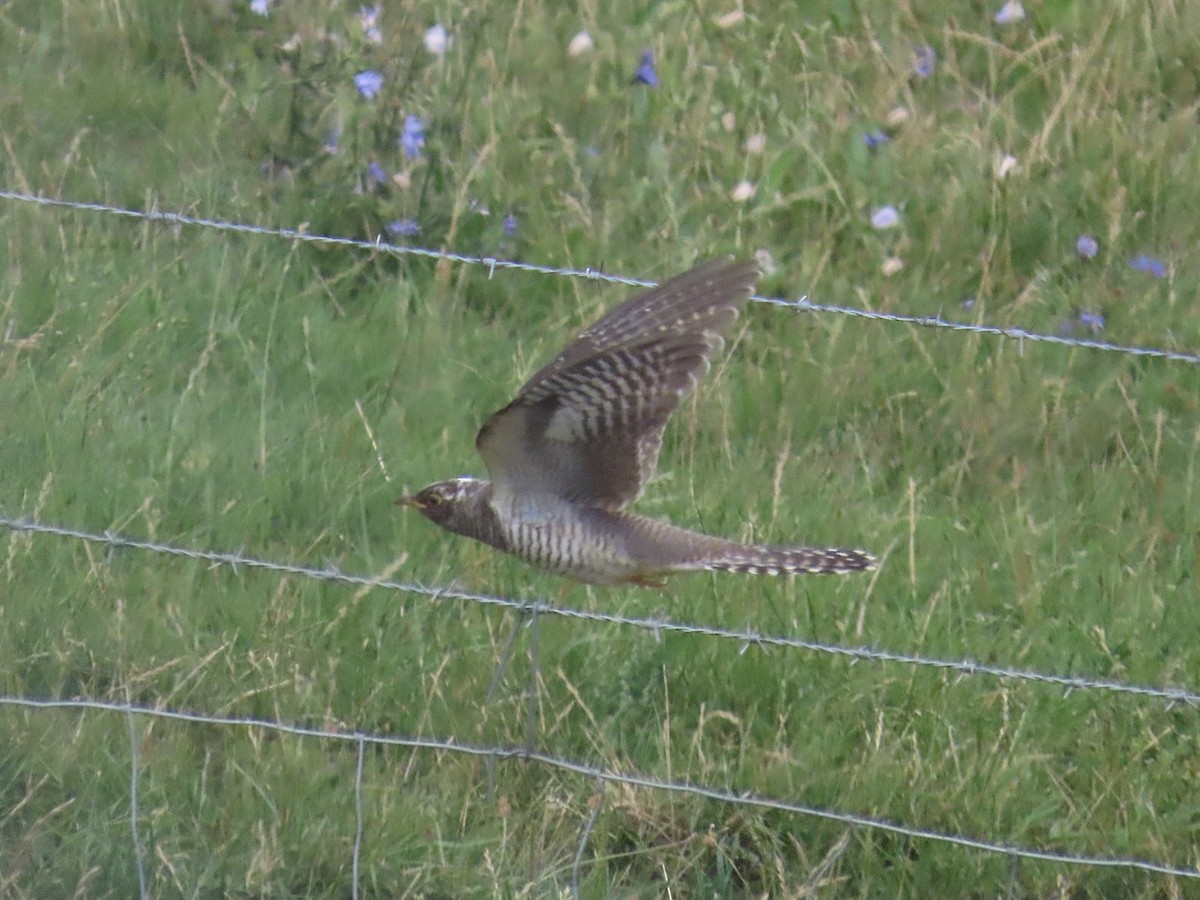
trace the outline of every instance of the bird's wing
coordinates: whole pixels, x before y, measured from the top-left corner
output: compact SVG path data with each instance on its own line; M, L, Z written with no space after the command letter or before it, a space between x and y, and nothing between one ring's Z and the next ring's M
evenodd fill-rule
M498 492L519 496L550 493L580 503L617 509L636 498L656 465L666 421L682 399L694 388L749 295L759 272L754 263L720 260L706 263L638 295L611 311L579 336L523 386L517 397L484 424L475 442Z

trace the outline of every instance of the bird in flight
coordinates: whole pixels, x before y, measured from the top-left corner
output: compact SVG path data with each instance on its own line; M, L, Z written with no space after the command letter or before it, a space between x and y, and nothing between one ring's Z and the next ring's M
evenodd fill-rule
M513 401L486 420L475 442L492 480L464 477L434 483L396 502L415 508L441 528L483 542L542 569L588 583L663 586L668 574L700 570L776 575L847 573L875 568L874 556L859 550L745 544L697 532L627 511L655 470L666 422L681 400L694 389L752 291L759 271L754 263L718 260L702 264L627 300L584 331L522 387Z

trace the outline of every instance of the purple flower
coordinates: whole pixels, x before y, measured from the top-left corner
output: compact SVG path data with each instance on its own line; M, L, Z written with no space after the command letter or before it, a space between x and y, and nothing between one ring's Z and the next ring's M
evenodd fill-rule
M1166 266L1162 261L1148 255L1141 254L1129 260L1130 267L1134 269L1151 275L1156 278L1164 278L1166 275Z
M359 93L367 99L374 99L382 89L383 81L383 76L372 70L366 70L355 75L354 80L354 84Z
M1021 3L1016 0L1010 0L994 15L994 21L998 24L1002 25L1011 24L1021 21L1025 18L1025 12Z
M250 7L251 11L260 16L265 17L269 16L269 0L251 0Z
M1095 238L1089 235L1082 235L1077 238L1075 245L1076 253L1082 258L1091 259L1097 255L1098 249L1098 243Z
M635 73L633 79L635 83L641 83L653 88L659 86L659 81L655 66L655 58L652 50L647 50L643 52L640 64Z
M418 223L412 219L401 219L389 223L386 227L388 232L397 237L414 237L420 234L421 229Z
M874 149L882 146L888 142L889 138L887 134L880 130L876 130L863 133L863 139L865 144L868 149Z
M398 143L407 158L411 159L420 158L425 142L425 122L413 113L406 116Z
M923 45L915 49L913 64L913 70L918 77L923 78L927 78L932 75L935 69L937 60L937 55L934 49L927 45Z
M895 207L890 205L877 208L871 213L871 223L874 228L878 230L883 230L893 228L899 225L900 219L899 213Z
M368 181L378 185L387 182L387 173L383 166L374 160L368 164L367 173Z
M1078 318L1079 324L1086 328L1093 333L1099 333L1105 326L1105 319L1103 314L1086 311L1081 311Z
M514 213L510 213L503 219L503 229L506 235L510 237L515 237L518 229L518 220Z

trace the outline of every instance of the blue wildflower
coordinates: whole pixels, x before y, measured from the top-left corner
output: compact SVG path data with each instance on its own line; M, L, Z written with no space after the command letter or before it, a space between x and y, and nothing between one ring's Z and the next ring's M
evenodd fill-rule
M1079 256L1088 259L1092 259L1097 255L1098 249L1098 243L1095 238L1089 235L1082 235L1077 238L1075 245L1076 252Z
M517 218L513 213L509 213L503 220L503 229L506 235L510 237L515 237L518 229L518 222Z
M642 55L641 61L634 75L634 82L644 84L651 88L659 86L659 81L655 66L655 59L653 50L645 50Z
M259 16L266 17L269 15L269 0L251 0L250 6L250 10Z
M913 64L913 70L918 77L923 78L927 78L931 76L935 70L937 59L936 51L931 47L927 45L923 45L915 49Z
M388 232L397 237L414 237L420 234L421 229L418 223L412 219L401 219L389 223L386 227Z
M875 130L863 133L863 139L867 148L874 149L882 146L888 142L889 138L887 134L880 130Z
M1097 333L1104 329L1106 323L1103 314L1086 311L1081 311L1078 318L1079 324L1083 326L1093 333Z
M994 16L995 23L1001 25L1012 24L1021 21L1025 18L1025 12L1021 3L1016 0L1009 0Z
M888 205L878 208L873 211L871 215L871 223L874 228L881 230L893 228L900 224L900 216L898 210L893 206Z
M354 75L354 84L359 93L367 99L374 99L382 89L383 81L383 76L372 70L367 70Z
M387 172L381 164L373 160L368 164L367 173L368 180L375 184L384 184L387 180Z
M421 118L410 113L405 118L400 138L398 142L406 157L412 159L419 158L425 143L425 123Z
M1129 262L1130 267L1134 269L1151 275L1156 278L1164 278L1166 275L1166 266L1162 261L1148 255L1142 254L1131 259Z

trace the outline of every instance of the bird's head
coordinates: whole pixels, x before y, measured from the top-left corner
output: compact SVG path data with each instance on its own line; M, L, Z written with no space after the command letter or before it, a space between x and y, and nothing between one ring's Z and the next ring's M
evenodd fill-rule
M480 479L465 476L432 484L413 494L398 498L397 504L416 508L422 515L441 527L454 532L465 533L464 527L457 527L457 523L474 515L478 504L482 502L484 493L491 483Z

